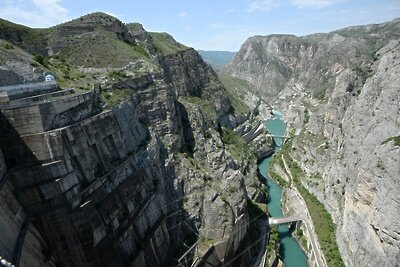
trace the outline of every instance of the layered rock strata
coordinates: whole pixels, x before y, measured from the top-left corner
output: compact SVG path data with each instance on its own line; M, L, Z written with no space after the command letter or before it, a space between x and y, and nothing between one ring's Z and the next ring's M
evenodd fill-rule
M294 147L298 149L291 154L308 174L302 182L325 206L332 215L337 226L337 241L346 266L396 266L400 259L399 233L396 227L400 212L398 192L400 188L398 179L399 169L398 159L400 151L395 139L400 134L399 111L399 42L400 24L398 19L382 24L352 27L325 34L318 34L301 37L284 35L258 36L247 40L227 70L231 74L245 79L254 84L267 100L274 104L275 108L283 112L285 118L295 133Z

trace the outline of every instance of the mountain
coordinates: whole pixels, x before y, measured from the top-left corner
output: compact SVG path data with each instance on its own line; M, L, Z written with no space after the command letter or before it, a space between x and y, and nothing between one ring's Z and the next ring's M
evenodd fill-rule
M237 52L223 51L212 51L198 50L199 54L200 54L204 61L211 65L215 70L219 70L221 69L233 59L236 53Z
M3 237L0 241L0 256L18 266L165 266L197 262L198 266L210 261L219 264L225 263L237 266L248 266L264 249L257 234L266 235L269 228L258 229L258 219L267 219L266 206L258 202L265 201L266 186L256 176L256 158L259 153L272 149L272 139L262 135L256 135L244 142L242 135L256 131L261 123L257 116L260 105L250 107L223 85L214 71L195 50L177 42L168 33L149 33L138 23L124 23L108 14L96 12L47 29L33 29L0 19L0 231ZM51 73L57 82L45 82L44 77Z
M385 23L351 27L327 33L321 33L298 37L293 35L274 35L249 37L240 50L224 70L228 74L247 81L257 89L258 95L277 110L281 111L291 130L292 139L282 155L294 166L300 180L297 187L309 197L315 196L326 208L336 226L336 241L346 266L396 266L400 260L400 234L397 228L400 212L399 183L400 149L398 141L400 133L400 92L399 88L400 58L400 20L396 19ZM322 242L321 246L327 258L328 265L333 266L334 259L327 243ZM274 169L281 170L286 167L277 160Z

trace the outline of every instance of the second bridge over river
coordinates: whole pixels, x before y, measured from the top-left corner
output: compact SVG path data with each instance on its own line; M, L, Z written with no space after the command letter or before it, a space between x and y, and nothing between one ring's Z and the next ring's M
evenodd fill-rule
M275 138L279 138L288 139L291 137L288 135L276 135L267 133L266 136L269 136Z
M304 218L302 214L296 214L298 215L288 216L289 217L275 218L273 217L269 218L269 224L272 225L289 224L295 222L301 221L305 220L302 218Z

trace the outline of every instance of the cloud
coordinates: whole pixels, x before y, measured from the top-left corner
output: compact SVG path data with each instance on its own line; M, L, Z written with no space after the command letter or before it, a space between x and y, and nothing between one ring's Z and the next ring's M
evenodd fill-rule
M313 8L317 9L322 8L336 4L340 2L343 2L343 0L291 0L291 4L299 8Z
M0 0L0 17L6 19L10 20L14 22L19 23L33 27L47 27L67 21L69 12L66 8L61 5L61 0L17 0L12 2L8 0Z
M34 5L37 6L40 11L44 12L44 15L46 15L50 17L66 17L68 14L68 10L61 5L61 0L33 0Z
M318 9L333 5L341 2L348 1L346 0L285 0L287 1L279 0L250 0L246 10L248 12L269 11L277 7L284 6L293 6L297 8L307 8Z
M276 7L280 4L280 0L255 0L250 2L246 10L247 12L264 11L268 11Z
M177 15L180 17L184 17L188 15L188 13L184 11L183 11Z
M0 4L4 3L7 4L12 4L18 2L22 2L25 0L0 0Z

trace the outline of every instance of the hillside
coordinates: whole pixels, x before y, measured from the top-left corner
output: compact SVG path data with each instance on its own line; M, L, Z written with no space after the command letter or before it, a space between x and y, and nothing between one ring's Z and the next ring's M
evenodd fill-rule
M212 260L217 264L231 262L238 266L248 266L263 248L256 242L257 220L268 216L255 203L265 199L265 188L254 174L258 152L270 149L272 142L263 135L246 143L241 137L260 124L255 107L251 108L222 84L215 72L195 50L179 43L166 33L149 33L138 23L126 24L111 16L98 12L46 29L33 29L4 20L0 21L0 230L4 238L0 242L0 256L18 266L169 266ZM44 82L45 74L55 75L56 82Z
M291 35L274 35L250 37L242 46L240 50L225 70L229 74L247 81L255 87L262 98L284 114L285 120L289 123L293 139L292 146L285 151L287 159L299 168L295 170L302 175L300 184L319 199L330 213L336 226L336 238L345 266L396 266L400 260L400 237L397 228L400 213L399 198L400 185L398 180L399 168L400 148L395 141L400 133L399 59L400 55L400 20L396 19L387 23L351 27L331 32L298 37Z

